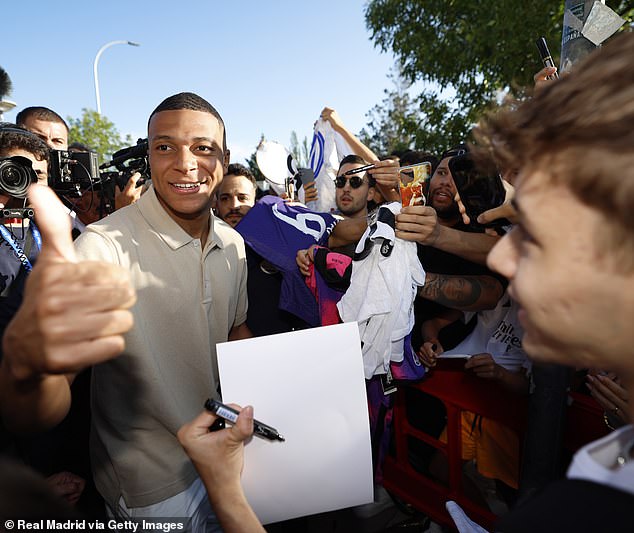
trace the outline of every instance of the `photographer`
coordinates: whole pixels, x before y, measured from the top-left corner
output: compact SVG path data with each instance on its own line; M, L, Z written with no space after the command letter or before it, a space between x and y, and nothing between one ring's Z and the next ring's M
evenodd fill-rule
M72 208L80 222L75 224L75 228L81 233L87 225L100 220L112 212L136 202L147 188L137 184L143 177L140 172L136 171L131 174L123 173L115 179L115 173L104 174L100 172L99 181L104 180L96 190L91 182L88 187L82 186L81 197L65 197L66 201ZM68 151L73 154L80 153L89 153L91 148L81 143L75 142L69 146ZM87 176L80 176L81 182L86 181ZM127 182L121 183L124 178Z
M70 215L73 220L73 236L75 237L84 230L85 226L102 218L111 212L136 202L144 190L136 185L142 175L138 172L128 174L127 183L108 183L108 193L104 194L103 183L97 191L93 182L100 179L96 163L93 168L85 162L89 158L78 158L72 154L92 152L90 148L82 143L74 142L69 146L69 128L63 118L53 110L42 106L32 106L24 109L17 115L16 121L19 126L33 133L43 140L51 149L58 152L53 154L51 178L54 182L52 186L65 204L71 211ZM78 195L72 191L59 190L57 182L61 178L60 173L71 173L70 181L65 182L63 189L77 187ZM73 166L81 169L78 173Z
M10 123L0 130L0 196L4 211L0 228L0 334L4 334L6 328L17 312L24 299L25 282L41 249L42 241L39 230L31 218L32 210L27 207L26 195L32 183L38 182L47 186L47 167L49 159L49 150L44 141L37 136ZM66 448L62 433L56 432L36 439L16 438L7 434L2 437L3 446L9 444L20 457L47 475L49 484L57 494L63 496L72 504L76 503L83 491L85 483L83 478L70 472L58 471L62 450ZM0 359L4 359L4 353L0 347Z
M68 126L61 116L52 110L48 108L40 106L32 106L24 109L17 114L16 119L17 125L35 134L47 144L51 149L58 150L67 150L68 146L69 130Z
M0 203L7 214L20 215L26 204L25 197L29 184L36 181L46 186L48 176L47 169L49 154L46 144L36 136L12 124L4 124L0 131L0 157L2 168L0 175ZM40 243L39 231L29 218L22 218L18 215L0 219L3 226L0 242L0 334L4 331L5 326L17 309L21 301L24 278L39 251ZM13 160L7 159L14 157L22 158Z

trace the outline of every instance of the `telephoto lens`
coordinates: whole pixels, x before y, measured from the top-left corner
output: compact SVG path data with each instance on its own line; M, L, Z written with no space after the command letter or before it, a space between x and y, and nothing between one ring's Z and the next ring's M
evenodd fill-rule
M0 158L0 192L16 198L22 198L26 197L29 186L33 183L37 182L37 176L32 167L31 161L28 158L20 156L14 156L10 157Z

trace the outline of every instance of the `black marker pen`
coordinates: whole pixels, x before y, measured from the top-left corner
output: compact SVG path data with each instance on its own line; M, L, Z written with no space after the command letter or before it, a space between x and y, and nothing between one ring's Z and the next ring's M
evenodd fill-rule
M224 404L213 399L208 399L205 403L205 408L209 411L215 414L221 418L234 424L236 423L239 413L238 411ZM284 442L285 438L274 428L254 419L254 434L269 440L278 440Z
M538 49L544 66L547 67L555 67L555 65L545 39L544 37L537 38L536 44ZM556 72L549 76L548 75L548 79L558 79L559 77L557 72Z
M375 168L375 164L368 164L355 169L349 170L343 173L344 176L355 174L371 169Z

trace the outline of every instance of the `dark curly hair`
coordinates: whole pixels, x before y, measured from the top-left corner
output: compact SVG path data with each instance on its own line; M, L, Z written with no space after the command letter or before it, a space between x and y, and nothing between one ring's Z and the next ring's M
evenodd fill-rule
M8 123L2 123L0 126L0 157L15 149L20 149L28 152L32 154L39 160L49 161L49 147L44 141L34 134L27 130L14 124Z

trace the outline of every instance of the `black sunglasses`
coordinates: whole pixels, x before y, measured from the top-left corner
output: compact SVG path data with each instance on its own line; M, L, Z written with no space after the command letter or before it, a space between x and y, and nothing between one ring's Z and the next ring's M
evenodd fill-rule
M335 184L336 188L343 188L348 180L351 187L355 189L359 188L364 182L364 178L357 175L348 176L340 175L335 178Z

